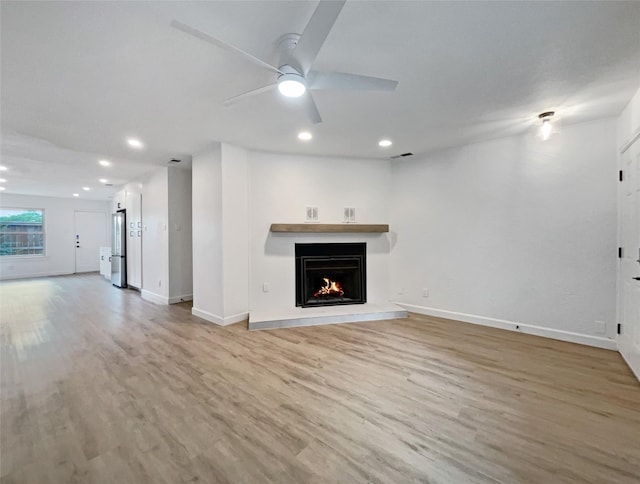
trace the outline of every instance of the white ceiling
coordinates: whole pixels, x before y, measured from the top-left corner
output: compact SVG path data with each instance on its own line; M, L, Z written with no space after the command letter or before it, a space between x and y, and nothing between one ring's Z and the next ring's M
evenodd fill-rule
M223 108L224 99L274 81L273 74L220 49L169 27L174 18L233 44L265 60L275 62L274 41L286 32L301 32L318 3L301 1L213 2L1 2L1 80L2 164L8 166L6 192L66 196L86 185L94 188L82 197L105 199L114 189L99 187L98 178L105 176L116 185L165 163L171 158L194 154L214 139L265 151L376 158L407 152L422 153L464 143L518 133L531 129L538 113L555 109L563 123L581 122L600 117L618 115L640 84L640 2L450 2L348 1L313 65L316 70L341 71L399 80L395 93L322 91L313 93L324 122L312 127L292 100L285 100L274 92ZM146 143L146 150L134 152L123 143L126 136L137 136ZM297 141L296 133L309 127L315 136L309 144ZM376 145L380 137L391 137L395 144L385 151ZM99 158L111 159L115 164L107 170L96 164Z

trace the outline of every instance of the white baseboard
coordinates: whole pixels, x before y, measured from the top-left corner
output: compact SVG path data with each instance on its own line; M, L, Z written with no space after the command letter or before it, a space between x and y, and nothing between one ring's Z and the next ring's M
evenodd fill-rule
M37 273L15 274L6 274L3 270L0 274L0 280L13 280L18 279L37 278L46 277L63 276L75 274L72 272L51 272Z
M528 334L569 342L602 348L612 350L618 350L618 345L616 340L615 340L577 333L559 330L516 322L479 316L432 308L419 306L400 302L394 302L410 311L420 314L454 320Z
M168 303L170 304L174 304L187 301L191 301L193 300L193 296L194 295L190 294L189 295L185 295L172 297L168 299Z
M193 307L192 312L193 315L205 320L221 326L225 326L233 324L239 322L243 321L248 320L249 314L248 312L238 313L238 314L229 316L224 318L218 315L213 314L207 311L203 310Z
M141 292L141 297L146 300L158 304L165 305L169 305L169 298L165 296L159 295L148 290L144 289Z
M627 364L636 377L640 382L640 348L631 345L627 345L621 344L620 353Z

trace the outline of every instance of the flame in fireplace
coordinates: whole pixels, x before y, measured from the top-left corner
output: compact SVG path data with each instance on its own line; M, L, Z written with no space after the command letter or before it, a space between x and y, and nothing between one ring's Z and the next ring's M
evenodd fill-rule
M329 278L323 278L325 285L321 287L318 291L314 293L314 297L325 296L343 296L344 292L340 283L340 282L330 280Z

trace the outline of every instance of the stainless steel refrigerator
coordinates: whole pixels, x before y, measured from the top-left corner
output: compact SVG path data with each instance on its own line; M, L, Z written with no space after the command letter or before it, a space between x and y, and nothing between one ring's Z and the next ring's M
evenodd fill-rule
M127 288L126 257L126 210L121 210L112 215L112 244L111 267L111 281L113 285L122 288Z

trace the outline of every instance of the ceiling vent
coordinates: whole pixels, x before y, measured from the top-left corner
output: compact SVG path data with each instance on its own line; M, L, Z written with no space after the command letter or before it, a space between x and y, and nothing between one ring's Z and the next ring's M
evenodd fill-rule
M392 156L391 155L390 159L397 159L410 156L413 156L413 153L409 152L401 154Z

